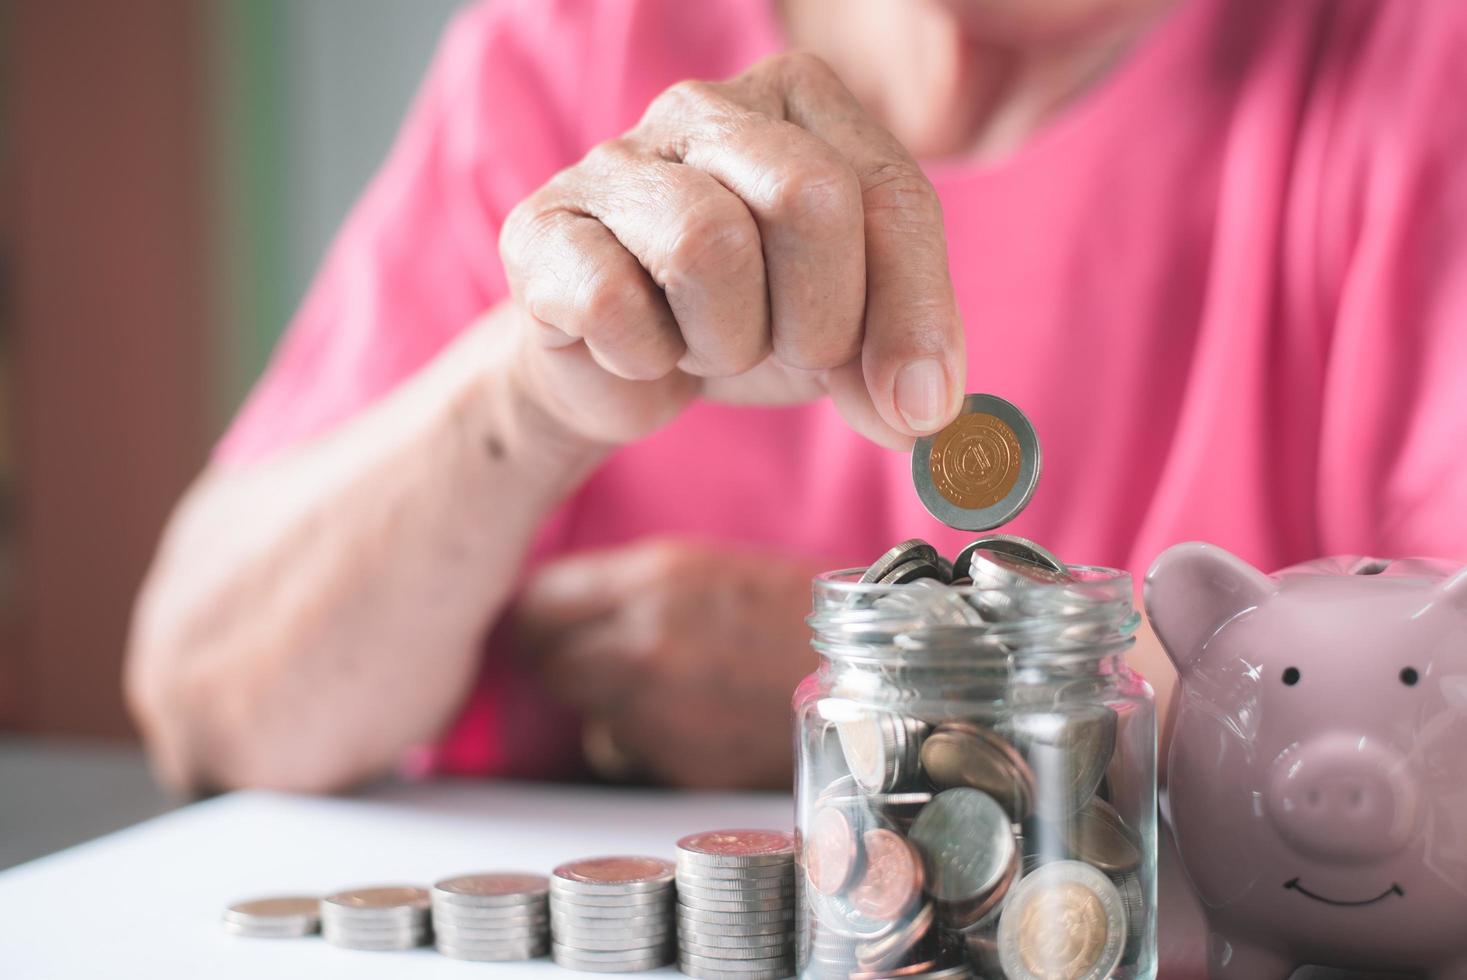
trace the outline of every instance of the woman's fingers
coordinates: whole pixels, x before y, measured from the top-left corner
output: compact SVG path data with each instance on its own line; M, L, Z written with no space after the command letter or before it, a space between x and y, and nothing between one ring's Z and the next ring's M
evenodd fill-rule
M776 63L786 118L823 139L848 160L859 181L863 211L866 276L865 321L862 361L867 386L878 414L897 431L914 436L935 432L958 414L965 385L964 336L952 288L939 201L933 187L901 144L867 115L827 65L812 56L781 57Z
M870 119L829 68L812 56L790 55L768 60L731 83L681 83L660 96L628 136L603 143L510 214L501 248L513 290L540 333L540 375L585 375L572 353L582 340L591 361L624 382L661 381L646 396L611 384L578 385L574 396L594 406L595 419L583 419L564 407L572 393L541 384L579 428L621 439L679 411L698 379L736 379L704 388L744 401L788 402L792 391L808 394L812 378L830 391L844 417L864 435L891 447L936 430L956 416L965 386L965 353L948 267L940 208L933 188L897 140ZM753 371L772 355L784 372Z
M828 369L852 360L860 351L865 289L861 194L855 173L834 148L801 128L735 101L727 85L687 81L671 88L655 101L636 132L662 153L714 177L742 200L758 224L767 273L773 353L787 367L810 370Z
M680 329L686 351L678 366L688 373L708 377L736 375L752 368L769 354L768 297L759 229L744 202L710 175L699 170L647 155L639 145L625 139L603 144L586 157L584 179L575 187L575 205L601 221L639 262L662 291Z
M534 197L507 221L502 252L510 283L521 304L542 328L538 338L548 346L562 346L582 339L598 364L616 376L632 380L658 379L673 371L686 349L677 322L664 297L634 257L600 221L553 204L538 209Z

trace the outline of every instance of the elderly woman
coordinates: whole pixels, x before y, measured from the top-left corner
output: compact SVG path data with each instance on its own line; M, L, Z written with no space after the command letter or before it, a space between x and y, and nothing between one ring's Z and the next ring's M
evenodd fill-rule
M901 449L951 420L966 389L1003 394L1033 416L1047 461L1036 500L1012 527L1071 559L1141 569L1169 542L1204 537L1269 567L1328 552L1467 554L1467 8L1452 0L781 0L492 0L455 20L391 156L344 227L270 368L170 524L136 612L127 687L162 774L175 784L333 789L405 762L438 772L554 776L582 772L589 743L672 785L777 785L789 777L788 695L812 661L803 624L812 570L868 562L893 540L922 534L952 553L967 539L921 512ZM1141 645L1141 668L1166 692L1153 647Z

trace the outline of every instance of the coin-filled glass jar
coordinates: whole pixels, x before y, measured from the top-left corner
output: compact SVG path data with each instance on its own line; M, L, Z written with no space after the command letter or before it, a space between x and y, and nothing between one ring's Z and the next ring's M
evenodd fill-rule
M1128 573L1074 565L1051 583L1028 577L968 586L924 577L900 584L863 584L861 569L825 574L814 582L813 643L821 662L795 694L799 850L797 960L801 978L980 978L1092 980L1155 977L1156 731L1152 691L1123 661L1138 622Z

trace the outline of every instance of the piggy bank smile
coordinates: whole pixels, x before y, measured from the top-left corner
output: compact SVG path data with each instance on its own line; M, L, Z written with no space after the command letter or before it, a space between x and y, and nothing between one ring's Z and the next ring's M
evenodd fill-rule
M1306 898L1329 905L1345 907L1355 907L1371 905L1394 896L1404 897L1405 893L1399 884L1393 883L1386 889L1379 894L1371 898L1356 900L1351 900L1326 896L1312 891L1304 886L1300 878L1296 877L1284 883L1283 888L1290 890L1294 890Z

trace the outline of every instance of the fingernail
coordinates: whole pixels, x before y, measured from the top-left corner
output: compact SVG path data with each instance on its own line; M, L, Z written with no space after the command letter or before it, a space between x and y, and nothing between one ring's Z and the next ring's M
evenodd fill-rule
M940 360L929 358L908 363L898 373L895 383L895 399L897 410L912 429L926 433L940 426L947 399L945 372Z

